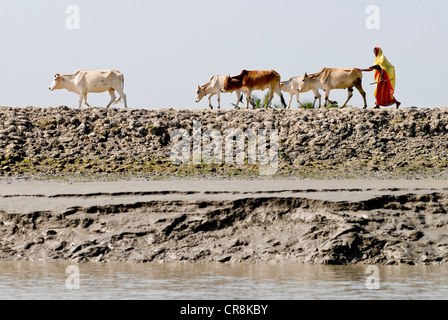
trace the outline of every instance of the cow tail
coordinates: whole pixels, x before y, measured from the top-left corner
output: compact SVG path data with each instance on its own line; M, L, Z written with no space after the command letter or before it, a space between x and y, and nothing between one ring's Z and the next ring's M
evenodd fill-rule
M283 108L286 108L287 106L287 105L284 99L281 89L281 84L279 81L278 86L278 91L281 101Z
M288 107L287 106L286 102L285 101L282 93L280 93L281 102L284 108Z

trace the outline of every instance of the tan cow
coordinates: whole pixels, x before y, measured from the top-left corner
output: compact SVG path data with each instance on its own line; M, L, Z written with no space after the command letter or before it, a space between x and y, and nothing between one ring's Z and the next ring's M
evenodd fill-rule
M341 69L335 68L324 68L318 73L310 75L305 74L298 88L298 92L305 92L314 89L321 89L325 91L325 105L329 102L333 104L337 104L337 102L328 100L331 89L348 89L348 95L347 99L341 107L342 108L344 107L353 95L353 87L356 87L364 99L364 109L367 108L366 94L362 87L362 73L360 69L356 68Z
M200 102L203 97L209 94L209 108L213 109L211 102L211 98L215 95L217 95L218 109L220 109L220 95L226 76L222 75L213 75L207 83L202 86L197 86L196 97L196 103ZM241 90L236 90L237 100L236 106L237 108L239 103L242 99Z
M301 107L305 106L300 102L298 88L303 79L303 75L299 77L293 77L286 81L282 81L280 84L281 88L282 91L290 93L290 97L288 107L289 110L290 108L291 104L294 94L295 96L296 94L297 102ZM321 103L321 96L319 93L317 89L313 88L310 89L314 92L315 97L313 105L313 108L317 99L319 99L319 107Z
M249 103L253 104L251 97L252 91L257 90L262 90L269 89L269 98L266 106L269 106L273 98L274 92L280 96L282 105L285 109L286 105L280 87L280 76L277 72L273 70L265 71L253 71L243 70L240 75L234 76L227 76L224 83L223 87L222 92L232 92L236 90L242 90L246 94L247 104L247 108L249 108Z
M87 106L91 107L87 102L87 93L101 93L107 91L109 92L111 99L106 108L109 108L112 103L117 104L122 98L126 108L127 108L127 103L126 96L123 91L124 83L124 77L121 72L114 70L79 70L74 73L75 74L65 75L56 74L54 80L49 89L51 91L59 89L65 89L71 92L77 93L80 97L79 102L79 108L81 108L83 100ZM115 90L120 94L120 98L116 101Z

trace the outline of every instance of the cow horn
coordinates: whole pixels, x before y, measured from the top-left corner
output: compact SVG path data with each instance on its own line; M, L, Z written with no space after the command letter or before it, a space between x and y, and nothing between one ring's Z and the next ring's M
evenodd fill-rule
M58 74L55 74L54 78L59 78L60 76L60 74L56 73Z

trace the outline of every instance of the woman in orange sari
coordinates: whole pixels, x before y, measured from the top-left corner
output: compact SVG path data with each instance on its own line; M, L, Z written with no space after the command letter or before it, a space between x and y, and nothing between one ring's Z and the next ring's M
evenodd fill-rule
M376 104L375 108L379 108L379 106L388 106L396 104L397 110L401 104L401 103L395 99L394 95L395 83L395 69L393 65L387 60L383 53L381 48L377 47L373 49L376 57L373 66L370 68L374 70L375 83L377 84L374 95L376 99Z

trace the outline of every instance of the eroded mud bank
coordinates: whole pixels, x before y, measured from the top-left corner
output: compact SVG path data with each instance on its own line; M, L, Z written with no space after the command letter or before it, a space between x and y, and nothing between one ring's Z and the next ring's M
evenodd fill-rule
M410 182L409 188L373 187L366 187L308 188L298 185L297 189L263 188L258 190L199 190L192 187L177 191L168 189L139 191L119 190L112 192L99 189L95 192L75 190L71 193L40 193L38 188L32 193L2 192L0 219L0 260L50 260L154 262L184 261L189 262L233 262L268 263L289 262L322 264L448 264L448 188L419 187ZM14 201L29 204L14 206Z

